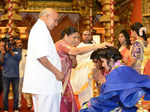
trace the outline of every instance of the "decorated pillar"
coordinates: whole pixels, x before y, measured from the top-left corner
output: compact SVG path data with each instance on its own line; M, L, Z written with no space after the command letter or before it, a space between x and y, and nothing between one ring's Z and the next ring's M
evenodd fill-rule
M144 25L147 29L146 33L150 35L150 0L142 0L142 14L143 18L142 16L142 21Z
M81 0L79 1L78 2L78 3L80 7L80 16L81 14L80 21L80 32L82 32L86 29L91 31L92 33L93 25L93 13L92 15L93 9L92 11L93 4L93 0Z
M119 20L117 16L114 15L114 0L99 0L99 1L102 5L103 6L102 10L103 12L103 16L99 18L99 20L102 24L105 29L105 40L103 41L106 41L113 42L114 38L114 23Z
M5 0L5 5L6 3L4 11L8 13L6 13L0 17L0 21L8 21L7 26L6 24L6 28L8 28L8 32L6 32L10 35L8 36L12 36L16 34L16 30L17 28L15 24L15 21L21 21L22 19L22 18L18 13L19 6L20 0Z
M90 24L90 30L92 33L93 29L93 0L89 0L89 4L88 2L89 6L90 12L89 18Z
M110 0L110 34L111 36L110 39L112 43L114 40L114 0Z
M12 29L13 19L12 20L13 12L13 5L12 0L8 0L8 33L11 37L12 33Z

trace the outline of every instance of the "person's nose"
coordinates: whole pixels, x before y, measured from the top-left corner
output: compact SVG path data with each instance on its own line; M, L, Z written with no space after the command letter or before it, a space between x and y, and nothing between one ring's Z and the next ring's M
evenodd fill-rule
M59 25L58 24L58 22L55 22L55 26Z
M102 65L103 68L105 66L103 62Z

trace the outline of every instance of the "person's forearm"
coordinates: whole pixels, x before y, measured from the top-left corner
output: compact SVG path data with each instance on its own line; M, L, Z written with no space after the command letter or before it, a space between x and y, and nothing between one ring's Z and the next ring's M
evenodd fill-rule
M49 60L45 57L43 57L38 59L41 64L53 73L55 74L56 78L60 77L59 81L60 80L63 80L61 78L64 76L59 76L60 73L61 75L61 71L59 71L56 67L51 64Z
M76 55L89 52L93 50L96 50L98 47L95 45L92 45L83 47L76 48L76 47L70 50L69 53L71 55Z
M3 64L4 62L4 54L1 54L0 57L0 63Z

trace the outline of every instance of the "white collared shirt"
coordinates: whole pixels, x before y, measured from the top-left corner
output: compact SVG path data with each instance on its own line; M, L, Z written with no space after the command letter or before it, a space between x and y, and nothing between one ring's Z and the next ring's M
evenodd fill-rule
M25 71L23 87L23 92L27 93L38 94L49 94L60 93L62 90L62 82L57 80L54 74L49 70L42 65L38 60L40 58L46 56L51 63L58 69L61 71L61 62L56 50L55 45L53 41L49 31L47 28L47 27L43 21L39 19L35 24L32 29L29 36L28 45L27 58Z

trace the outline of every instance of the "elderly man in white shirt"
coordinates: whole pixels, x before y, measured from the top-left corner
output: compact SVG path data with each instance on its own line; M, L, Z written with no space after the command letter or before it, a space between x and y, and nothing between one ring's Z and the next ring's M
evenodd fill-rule
M27 58L25 72L24 78L23 89L22 91L25 93L31 93L32 95L34 107L34 111L37 112L60 112L61 91L62 91L62 81L64 77L64 75L61 71L61 64L60 59L55 48L55 46L50 33L49 30L51 30L57 25L58 15L53 9L49 8L42 10L41 12L38 20L32 28L29 36L28 45Z

